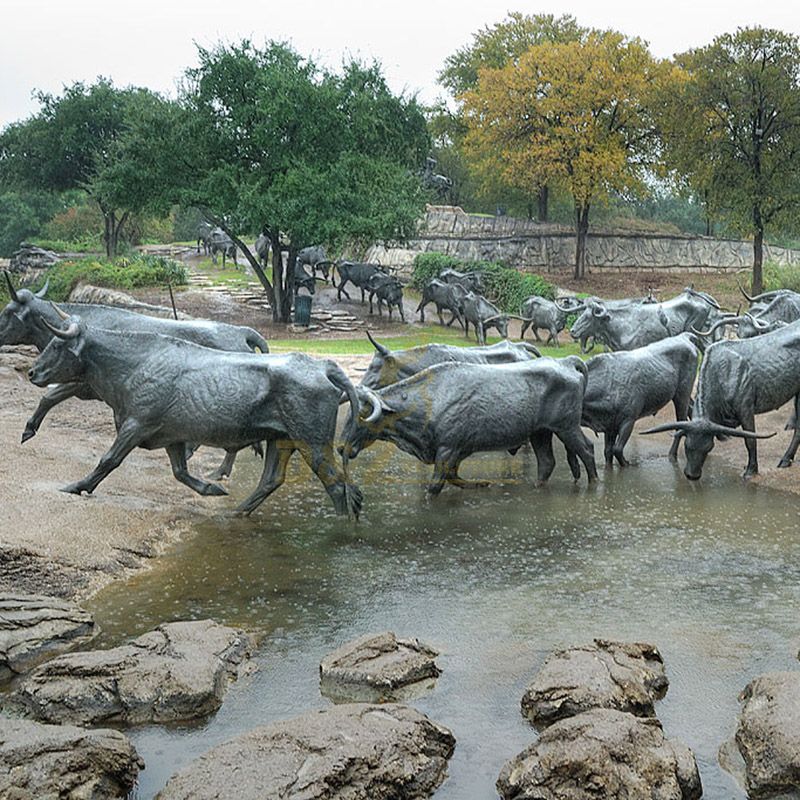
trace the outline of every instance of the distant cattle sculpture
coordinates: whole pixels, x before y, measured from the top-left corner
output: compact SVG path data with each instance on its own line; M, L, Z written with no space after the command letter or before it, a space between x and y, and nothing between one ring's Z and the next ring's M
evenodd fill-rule
M540 296L531 296L524 301L520 309L520 315L523 319L521 329L520 338L524 338L526 331L530 328L537 342L541 340L538 334L538 329L544 329L548 331L547 344L559 345L557 335L565 328L568 315L583 308L583 303L570 297L560 301L552 301Z
M555 463L552 448L553 434L567 447L570 468L576 480L580 474L579 459L583 462L590 481L597 478L592 445L579 428L586 380L586 367L578 357L572 356L562 359L546 359L493 366L459 363L443 363L426 369L411 377L376 391L360 386L358 392L363 406L360 412L351 412L344 427L342 453L353 458L378 439L389 441L426 464L434 464L434 474L427 491L437 495L447 482L462 488L487 485L466 481L458 475L459 463L471 454L484 451L516 450L530 441L538 461L538 482L543 483L551 476Z
M328 259L325 249L322 245L315 245L300 249L297 254L297 262L302 265L310 267L312 275L316 276L318 269L324 280L328 280L330 272L333 262Z
M201 246L202 245L204 255L209 255L209 248L211 240L211 234L213 227L210 223L203 221L198 224L196 232L197 240L196 252L199 254Z
M310 294L315 294L315 277L307 272L300 262L296 260L293 271L293 283L295 294L300 289L304 289Z
M349 399L353 413L358 413L359 402L352 384L335 362L316 360L303 354L258 357L251 354L218 351L159 334L107 331L72 319L64 329L52 328L53 338L28 374L34 384L81 382L113 408L117 430L115 442L89 475L63 489L71 493L93 492L104 478L136 447L167 450L175 479L202 495L225 495L223 487L194 477L187 471L185 443L192 442L221 448L231 453L266 440L267 444L263 474L255 491L239 506L238 511L248 515L284 482L288 460L297 449L323 484L338 514L359 514L362 492L349 481L333 452L337 412L342 393Z
M465 335L469 336L469 327L472 323L479 346L486 343L486 331L494 327L502 338L508 338L508 322L510 315L504 313L483 296L469 292L464 296L462 304L465 331Z
M210 233L208 251L212 257L212 261L216 266L218 253L222 255L222 266L225 267L227 259L231 259L237 265L237 248L235 244L225 231L221 227L216 227Z
M450 284L459 284L469 291L479 294L484 294L483 278L482 273L478 271L463 272L450 268L446 268L439 273L439 279Z
M624 455L624 449L637 420L654 414L671 401L674 406L676 421L688 420L691 395L697 371L698 352L693 334L685 333L636 349L597 355L586 362L588 373L581 423L596 432L604 434L604 451L606 467L611 467L615 458L622 467L629 463ZM669 455L673 461L677 456L678 438L672 444Z
M435 277L427 282L423 288L421 299L416 310L420 315L420 322L425 323L424 311L426 306L431 303L435 305L440 324L445 325L442 315L442 310L450 310L451 318L447 324L448 328L457 319L463 329L463 299L468 291L459 283L447 283Z
M401 319L405 322L403 303L403 287L401 282L395 277L381 273L376 273L368 280L369 302L369 311L373 314L373 299L376 298L379 317L382 316L382 303L386 304L391 321L393 306L398 309Z
M391 350L374 339L370 332L366 333L376 352L362 380L361 385L375 390L405 379L431 366L442 363L501 364L528 361L541 355L534 346L527 343L512 343L506 340L490 346L476 347L462 347L440 344L430 344L403 350Z
M343 294L350 300L350 296L344 286L349 282L361 290L361 302L365 303L366 293L369 289L369 281L375 274L387 274L380 265L368 263L347 261L341 261L336 263L336 269L339 274L339 282L337 286L337 298L340 302Z
M574 339L593 337L607 345L613 351L635 349L694 328L701 328L706 322L712 310L720 308L711 297L687 287L681 295L661 303L640 303L614 308L600 301L588 300L583 311L571 328L570 333Z

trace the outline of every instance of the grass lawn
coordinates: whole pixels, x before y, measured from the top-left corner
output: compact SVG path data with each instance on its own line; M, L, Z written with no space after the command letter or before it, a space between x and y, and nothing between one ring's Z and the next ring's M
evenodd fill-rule
M271 352L281 352L300 351L315 355L353 355L370 354L375 351L365 334L354 338L328 339L270 339L269 343ZM378 341L393 350L404 349L426 344L439 343L460 346L473 346L477 343L471 337L468 341L461 332L439 326L420 326L408 335L389 337L376 337ZM569 343L558 348L545 346L534 343L543 355L555 357L570 355L580 355L580 348L578 343ZM502 340L498 337L489 336L486 344L492 344Z

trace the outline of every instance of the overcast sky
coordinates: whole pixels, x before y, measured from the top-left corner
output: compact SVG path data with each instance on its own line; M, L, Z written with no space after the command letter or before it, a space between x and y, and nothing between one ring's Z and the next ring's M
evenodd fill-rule
M345 54L379 60L394 91L418 92L422 101L432 101L440 93L435 78L446 56L470 41L472 32L503 19L510 9L528 13L574 14L582 25L613 28L647 39L656 56L665 57L708 42L717 34L756 23L800 35L800 10L796 0L728 0L716 3L686 0L555 0L547 5L503 0L461 0L457 2L402 0L366 3L353 0L282 0L278 2L260 0L194 0L190 3L161 0L138 0L125 4L103 0L0 0L4 26L0 53L0 127L35 112L38 107L30 95L37 89L58 93L74 80L93 81L99 74L111 78L118 86L137 85L174 95L175 83L185 68L196 63L196 43L207 47L220 40L237 41L246 37L260 43L269 38L289 41L303 54L310 54L326 66L337 67Z

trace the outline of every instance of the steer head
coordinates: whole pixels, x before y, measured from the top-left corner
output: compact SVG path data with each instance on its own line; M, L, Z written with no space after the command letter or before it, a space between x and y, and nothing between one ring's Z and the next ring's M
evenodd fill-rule
M52 332L52 338L28 373L29 380L37 386L46 386L52 383L67 383L80 380L85 370L85 365L81 357L85 341L85 328L78 318L70 317L55 307L64 321L64 328L56 327L44 320L44 325Z
M346 458L354 458L363 450L370 446L376 441L394 413L393 409L386 405L378 394L362 385L356 388L360 403L358 415L354 418L351 410L342 432L343 445L339 447L339 453Z
M375 340L370 331L367 331L367 336L376 351L370 364L361 382L362 386L374 390L384 387L401 379L399 364L389 348Z
M26 289L15 289L7 270L4 274L10 297L10 301L0 313L0 345L32 344L42 350L51 338L50 334L39 325L39 313L41 306L47 306L43 299L48 291L49 281L35 294Z
M570 330L570 334L573 339L578 340L585 339L592 336L596 337L599 332L600 324L610 319L610 314L605 304L597 301L589 301L586 305L585 309L576 320Z
M693 481L700 479L706 457L714 447L716 439L724 439L728 437L735 437L749 439L757 439L770 438L777 434L762 434L730 427L713 422L707 419L700 418L695 420L683 421L678 421L657 426L642 432L644 435L676 430L676 435L685 437L684 448L687 461L684 471L686 478Z

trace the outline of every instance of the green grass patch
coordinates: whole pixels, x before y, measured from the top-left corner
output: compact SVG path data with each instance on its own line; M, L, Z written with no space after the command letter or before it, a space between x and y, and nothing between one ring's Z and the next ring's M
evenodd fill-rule
M270 339L269 343L271 352L302 352L314 355L326 356L347 355L362 355L374 353L374 349L365 334L356 338L338 339ZM376 337L378 341L393 350L406 349L417 346L436 343L460 346L476 346L475 338L468 339L460 332L438 326L424 326L407 335L387 337ZM557 347L546 347L533 341L525 339L537 347L543 356L560 357L570 355L580 355L580 347L578 343L570 343ZM493 344L502 340L498 337L488 336L486 344Z

